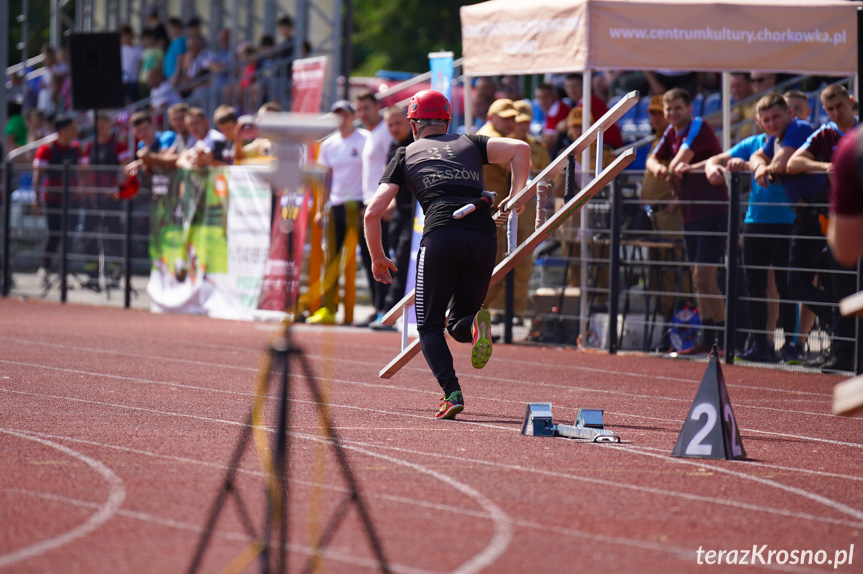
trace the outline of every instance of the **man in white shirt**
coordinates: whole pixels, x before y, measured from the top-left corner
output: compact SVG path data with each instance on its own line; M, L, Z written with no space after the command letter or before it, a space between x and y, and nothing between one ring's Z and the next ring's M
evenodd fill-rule
M134 45L134 34L130 26L125 25L120 28L121 46L121 58L122 78L127 98L127 103L131 103L139 100L138 85L138 77L140 70L143 52L141 46Z
M177 161L177 167L186 168L202 168L222 162L222 157L227 141L224 135L218 131L209 127L209 118L201 108L193 107L186 112L185 120L188 133L186 137L186 148Z
M363 126L369 133L362 151L363 180L363 201L366 206L377 190L382 175L386 166L389 149L393 141L385 122L381 118L378 102L373 92L365 91L355 97L354 104L357 116ZM371 259L363 232L360 238L361 253L363 265L367 271L373 305L375 309L374 314L361 324L367 325L381 318L386 310L385 303L389 285L375 281L371 272ZM382 235L385 251L389 254L388 235L388 226L386 221L382 221Z
M337 308L336 299L342 248L349 231L356 233L358 239L361 228L363 201L363 170L362 153L368 133L365 129L356 129L353 124L356 112L348 100L341 100L332 105L331 112L341 120L339 130L321 143L317 161L327 169L327 180L331 183L323 189L326 196L322 198L315 215L315 224L323 225L326 212L326 266L323 289L323 306L308 319L308 323L334 324Z

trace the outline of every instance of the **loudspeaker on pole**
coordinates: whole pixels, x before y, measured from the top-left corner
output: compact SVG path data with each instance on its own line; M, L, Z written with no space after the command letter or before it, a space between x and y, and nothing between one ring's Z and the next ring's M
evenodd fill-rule
M70 73L71 77L72 107L77 110L122 108L125 104L125 96L122 81L120 34L115 33L74 33L69 36Z
M706 371L672 453L674 457L722 459L744 459L746 455L741 439L718 358L718 349L714 346Z

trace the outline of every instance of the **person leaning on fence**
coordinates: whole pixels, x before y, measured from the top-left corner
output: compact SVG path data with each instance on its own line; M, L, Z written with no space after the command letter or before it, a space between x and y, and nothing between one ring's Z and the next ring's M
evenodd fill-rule
M705 333L703 342L690 348L689 353L706 352L714 341L721 345L723 338L725 308L722 294L717 284L717 271L725 253L728 216L728 194L725 184L715 185L709 182L703 173L689 173L693 164L700 163L721 152L721 146L712 128L699 117L693 117L689 92L676 87L663 94L664 115L670 124L654 150L647 158L647 169L657 178L668 182L674 196L680 201L683 224L684 245L686 256L692 267L692 274L701 318ZM667 167L662 160L671 160Z
M444 393L436 419L451 419L464 409L465 403L444 333L444 327L457 342L472 342L471 364L477 368L483 368L491 356L490 315L482 307L494 267L496 246L496 229L484 189L481 166L486 162L510 163L512 178L508 200L525 186L530 168L530 147L524 142L510 138L490 138L479 135L447 135L451 115L449 101L439 92L424 89L413 97L407 110L416 142L400 150L387 167L377 191L364 216L375 279L388 284L397 267L386 257L380 239L380 218L401 187L407 187L419 201L425 215L423 236L417 260L416 310L420 345L425 358ZM461 219L455 219L452 214L469 203L479 205L475 211ZM447 319L447 306L451 305Z
M236 125L235 132L236 147L235 154L235 164L269 162L272 158L272 142L267 138L261 137L256 126L245 118L239 118L242 120ZM260 116L265 114L281 112L281 106L276 102L265 102L258 110L257 115Z
M151 172L153 168L172 168L175 161L166 160L160 155L167 152L172 147L177 136L174 132L170 131L157 132L153 123L151 115L147 112L141 111L133 114L130 119L134 137L137 142L136 159L126 164L124 168L126 175L130 176L137 175L140 170Z
M665 265L652 267L651 272L654 278L652 284L659 286L659 290L667 294L659 296L658 303L659 314L668 322L675 311L676 291L686 294L692 292L688 274L681 273L678 267L676 272L667 270L670 264L683 260L682 243L682 219L681 208L667 181L657 178L647 169L642 180L641 199L648 204L644 207L649 208L651 224L657 242L670 244L670 246L652 250L650 261L664 261ZM662 95L654 95L649 99L648 110L650 122L654 135L654 140L651 144L649 154L655 150L669 124L664 114L664 107ZM669 351L671 342L664 336L659 348L660 351ZM670 161L662 159L661 163L667 166Z
M753 328L747 348L740 354L740 358L756 362L777 362L779 358L786 362L796 362L801 354L801 349L794 343L796 327L796 310L788 290L787 272L791 231L794 214L788 205L784 189L778 181L765 187L753 179L742 236L742 258L746 266L745 275L746 289L750 298L748 317ZM724 182L726 171L737 172L748 170L750 157L763 146L767 139L767 134L757 134L744 139L726 152L711 157L704 166L709 182L718 184ZM772 271L780 300L778 323L784 332L785 340L779 357L776 356L772 328L768 321L768 277ZM758 114L753 117L759 126Z
M858 119L853 110L853 99L844 87L834 83L821 92L821 103L830 120L809 136L803 144L793 154L789 160L787 170L791 174L829 173L832 178L835 169L832 162L834 152L841 138L857 126ZM823 268L833 272L823 274L824 287L830 303L835 303L856 291L856 282L852 276L836 273L842 270L829 253L825 253L826 257L821 259ZM832 349L832 357L828 357L828 363L842 362L842 364L822 366L827 371L833 365L839 370L849 370L851 366L851 351L847 343L838 343L838 349ZM835 336L846 338L853 337L854 324L852 319L842 317L837 307L833 307L831 313ZM826 227L823 222L827 216L823 207L819 214L822 218L821 231L826 235ZM843 356L847 357L843 362L834 356L841 351ZM817 188L823 189L823 174ZM822 195L820 201L827 201Z
M368 132L362 152L362 167L363 203L368 204L377 189L377 185L386 165L388 152L393 140L381 116L378 102L373 92L365 91L354 97L354 106L361 124ZM363 266L366 268L374 313L363 322L359 322L359 326L367 326L383 318L385 311L385 301L389 286L373 280L371 268L371 258L361 229L359 241ZM386 251L389 251L388 221L383 220L382 225L382 238Z
M337 296L342 257L341 253L349 233L353 233L359 238L363 205L362 164L362 152L368 132L354 127L355 111L351 103L344 99L333 104L331 111L341 121L338 131L329 137L321 144L317 162L326 168L329 185L323 187L328 196L320 199L314 218L315 224L323 226L326 221L325 232L326 240L325 267L323 290L323 306L310 316L307 322L317 324L336 324ZM375 233L380 234L379 225Z
M217 130L210 128L209 118L201 108L193 107L187 111L185 118L186 127L188 134L186 141L187 148L177 160L177 167L192 169L197 169L222 163L224 150L227 144L227 138Z
M64 179L63 164L74 166L80 162L80 150L77 135L77 125L74 119L69 116L59 116L53 121L58 138L52 142L42 145L36 151L33 162L34 173L33 180L35 194L33 209L35 215L40 215L44 209L48 234L41 267L36 272L44 288L50 287L52 261L60 248L63 223L62 202ZM71 191L77 184L77 171L71 168L68 183L70 190L68 198L69 213L66 220L68 233L74 233L79 215L77 209L80 203L80 195Z
M225 143L222 152L222 157L220 161L214 163L214 165L230 165L234 163L237 147L241 143L236 138L236 129L238 126L238 118L236 110L233 106L221 105L215 109L213 116L213 122L216 126L216 130L225 138Z
M768 138L764 146L755 152L750 160L750 168L760 186L773 181L781 181L788 202L793 206L795 214L789 251L788 293L790 298L801 302L817 316L822 329L831 330L838 336L837 328L843 324L835 320L832 305L830 270L836 268L828 254L822 223L826 215L827 191L825 178L802 175L787 175L789 162L795 153L815 131L809 123L796 118L792 115L784 98L774 93L768 93L759 100L757 110ZM834 342L828 354L809 363L810 367L820 364L823 370L833 370L849 360L847 350L842 342Z
M863 131L858 128L846 135L839 143L833 157L834 173L830 197L830 216L828 226L828 241L835 259L843 266L851 268L863 257Z

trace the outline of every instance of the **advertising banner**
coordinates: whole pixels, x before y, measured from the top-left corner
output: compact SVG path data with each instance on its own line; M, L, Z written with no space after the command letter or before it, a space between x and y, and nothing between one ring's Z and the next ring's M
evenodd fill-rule
M320 113L322 104L324 82L326 73L327 58L322 56L295 60L292 65L292 90L291 111L302 113Z
M838 0L686 0L537 0L527 3L517 0L494 0L460 8L464 72L471 76L578 71L589 69L620 69L704 71L754 70L825 75L846 75L856 73L857 59L856 9L861 3Z
M168 179L163 193L154 194L151 207L151 227L150 246L151 274L147 289L152 311L190 313L237 319L251 319L258 304L258 296L269 246L270 196L269 188L256 182L242 168L230 167L205 171L177 170Z

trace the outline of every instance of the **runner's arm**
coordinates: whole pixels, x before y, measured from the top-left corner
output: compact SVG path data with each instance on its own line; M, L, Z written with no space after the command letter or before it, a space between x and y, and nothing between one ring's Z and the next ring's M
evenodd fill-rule
M509 163L512 174L509 195L501 200L499 204L502 208L513 197L525 187L530 171L530 147L526 142L509 138L490 138L487 144L487 155L489 163Z
M372 270L374 278L381 283L392 283L390 270L397 271L395 264L387 258L383 248L381 226L381 218L390 203L395 197L399 190L399 186L392 183L381 183L365 210L364 221L364 231L372 262Z

